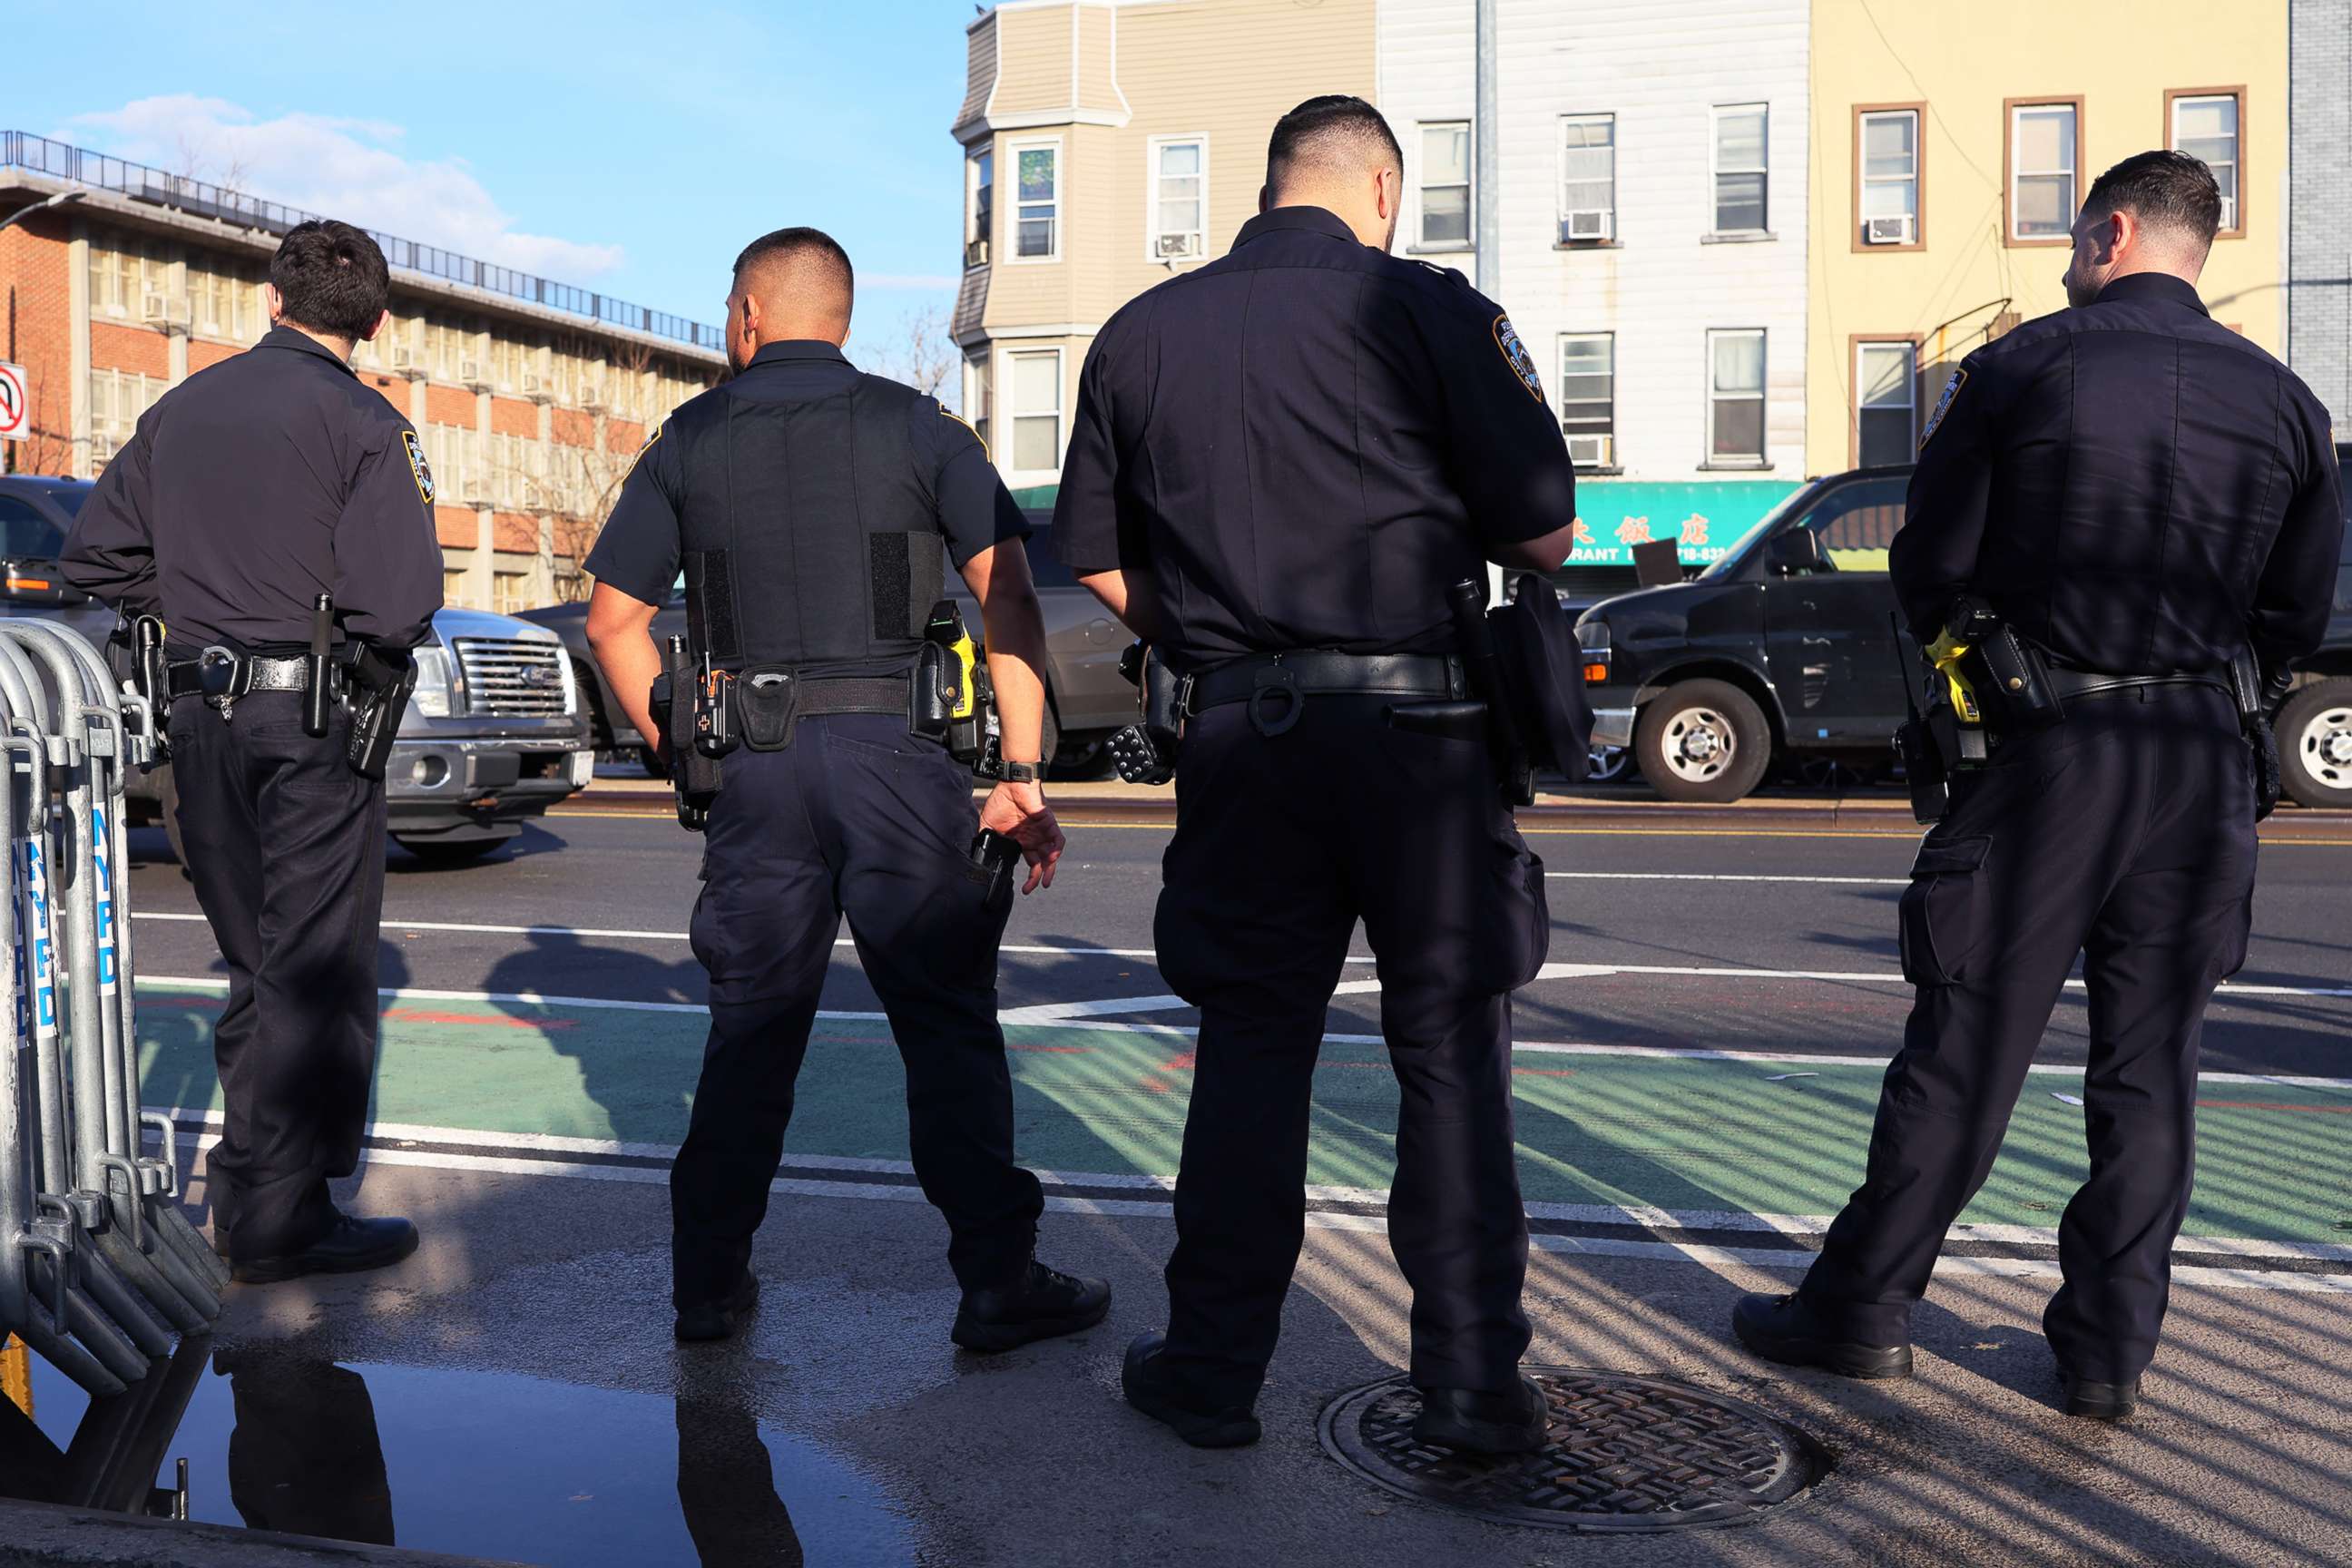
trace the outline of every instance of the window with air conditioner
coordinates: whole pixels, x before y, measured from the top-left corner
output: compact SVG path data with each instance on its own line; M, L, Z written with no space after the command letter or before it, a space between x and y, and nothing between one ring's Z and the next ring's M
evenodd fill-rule
M1614 445L1614 382L1613 333L1563 333L1559 340L1559 416L1572 463L1582 469L1617 467Z
M2169 135L2171 147L2202 160L2212 172L2221 195L2221 233L2242 234L2243 226L2239 209L2242 102L2237 92L2169 94Z
M1559 240L1568 244L1605 242L1615 238L1615 148L1613 114L1564 116L1560 121Z
M1016 172L1016 209L1013 216L1015 260L1051 261L1059 259L1061 187L1059 176L1060 143L1016 145L1013 150Z
M1149 144L1148 256L1152 261L1164 262L1201 258L1205 253L1207 202L1206 138L1199 136L1155 137Z
M1717 106L1712 112L1713 232L1719 235L1760 235L1768 230L1768 108L1763 104Z
M1766 333L1760 329L1726 329L1708 331L1707 464L1723 467L1761 467L1765 457Z
M1419 129L1419 247L1426 249L1465 249L1471 245L1472 195L1472 156L1471 128L1468 121L1423 123Z
M1859 111L1856 121L1860 233L1864 245L1910 247L1920 243L1919 217L1922 110L1915 107Z
M1039 474L1059 470L1062 428L1062 352L1057 350L1013 352L1008 354L1012 398L1012 470L1022 473Z
M2011 240L2063 243L2068 237L2078 203L2077 185L2081 110L2075 103L2014 104L2011 111L2009 144L2009 231Z
M1854 347L1853 384L1855 390L1856 461L1861 466L1910 463L1916 454L1918 403L1917 348L1909 341L1859 342Z
M972 267L987 264L993 228L993 149L985 149L966 159L968 217L966 237L966 266Z

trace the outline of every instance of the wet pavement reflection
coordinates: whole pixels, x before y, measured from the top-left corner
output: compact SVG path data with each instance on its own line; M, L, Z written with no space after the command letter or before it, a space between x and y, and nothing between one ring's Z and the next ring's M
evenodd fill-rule
M570 1384L521 1374L338 1362L270 1347L220 1348L195 1341L124 1396L97 1404L40 1360L19 1361L0 1401L0 1495L530 1563L595 1565L689 1563L741 1568L913 1563L909 1528L871 1478L822 1446L760 1421L739 1395L718 1387L673 1397Z

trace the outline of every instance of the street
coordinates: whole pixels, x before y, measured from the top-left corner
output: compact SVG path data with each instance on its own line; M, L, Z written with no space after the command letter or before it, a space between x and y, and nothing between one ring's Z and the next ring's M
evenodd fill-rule
M682 1133L702 1037L701 979L684 938L697 855L660 794L602 783L484 865L444 871L394 855L383 942L383 1037L372 1145L350 1201L420 1220L424 1252L385 1274L232 1291L215 1363L168 1454L190 1458L192 1516L235 1524L257 1479L230 1473L228 1425L322 1422L344 1369L365 1381L399 1545L562 1563L769 1561L785 1515L810 1563L1341 1563L1372 1552L1423 1561L1552 1563L1598 1552L1584 1537L1483 1522L1376 1490L1325 1457L1316 1429L1325 1402L1403 1364L1405 1291L1380 1233L1396 1099L1378 1037L1377 978L1360 935L1318 1068L1308 1239L1253 1450L1195 1453L1118 1401L1118 1358L1132 1334L1157 1324L1194 1016L1160 983L1150 948L1165 807L1104 788L1064 792L1071 849L1053 890L1017 902L1001 971L1023 1155L1048 1182L1041 1256L1114 1280L1112 1319L1090 1333L986 1361L952 1351L943 1228L910 1183L898 1061L844 932L757 1259L766 1292L748 1343L682 1349L668 1339L666 1159ZM2056 1279L2052 1228L2081 1171L2082 992L2062 1004L1991 1181L1964 1218L1917 1324L1918 1378L1873 1386L1763 1366L1729 1343L1725 1319L1741 1289L1790 1288L1818 1228L1857 1181L1879 1073L1905 1017L1894 917L1917 831L1894 799L1784 800L1702 811L1597 801L1528 815L1528 837L1549 868L1553 961L1517 1007L1520 1168L1535 1237L1530 1362L1675 1376L1759 1405L1817 1441L1832 1467L1820 1484L1741 1529L1614 1537L1606 1554L1631 1563L2352 1562L2342 1312L2352 1289L2351 944L2342 913L2352 822L2290 810L2267 829L2250 962L2216 1001L2207 1034L2198 1195L2176 1253L2174 1314L2138 1419L2116 1430L2058 1416L2037 1313ZM146 1104L178 1110L187 1171L214 1095L207 1032L222 987L193 895L153 832L134 840L134 933ZM310 1460L297 1531L373 1539L334 1510L338 1485ZM43 1428L69 1432L79 1394L36 1369Z

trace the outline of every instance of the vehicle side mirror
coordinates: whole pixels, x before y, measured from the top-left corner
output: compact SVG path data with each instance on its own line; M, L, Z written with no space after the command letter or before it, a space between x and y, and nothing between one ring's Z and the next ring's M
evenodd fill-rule
M12 559L0 563L5 578L0 578L0 597L11 602L71 606L88 603L89 595L64 580L54 560Z
M1797 527L1777 533L1767 542L1766 556L1767 567L1773 575L1787 577L1827 570L1829 564L1817 531L1811 528Z

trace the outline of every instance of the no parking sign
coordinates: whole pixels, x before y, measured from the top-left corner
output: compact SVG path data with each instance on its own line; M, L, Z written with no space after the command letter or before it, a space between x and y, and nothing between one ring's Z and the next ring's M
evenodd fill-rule
M29 401L27 393L26 373L20 365L0 362L0 439L23 440L27 434Z

